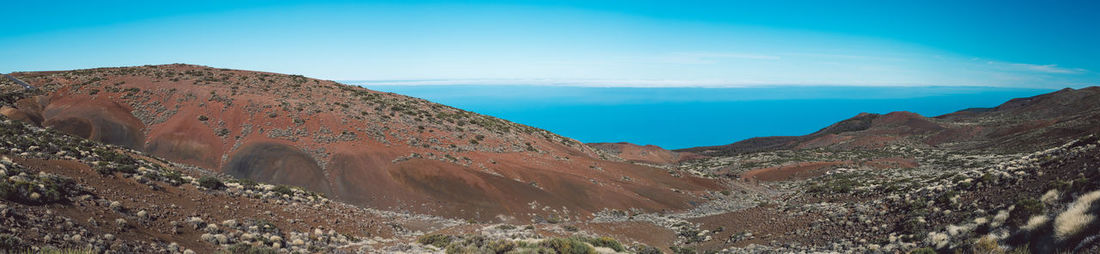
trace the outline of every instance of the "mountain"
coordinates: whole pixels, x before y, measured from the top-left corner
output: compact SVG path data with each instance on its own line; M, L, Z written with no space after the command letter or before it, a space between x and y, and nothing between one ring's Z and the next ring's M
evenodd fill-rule
M275 184L292 185L366 207L417 212L457 218L498 221L518 221L585 218L604 209L639 209L650 211L685 209L700 200L690 193L717 188L718 184L706 178L670 176L666 171L628 163L600 159L596 151L580 142L543 130L418 99L294 75L212 68L192 65L167 65L42 72L23 72L11 74L41 91L0 110L4 115L88 139L132 149L169 160L223 174Z
M676 150L682 152L690 152L702 155L732 155L773 150L823 148L848 149L858 148L872 149L899 144L952 149L978 149L1005 152L1018 152L1042 149L1093 133L1100 133L1100 87L1089 87L1075 90L1068 88L1055 92L1027 98L1014 99L994 108L974 108L934 117L927 117L909 112L893 112L886 114L863 113L803 136L782 136L753 138L722 146L700 147Z
M698 158L700 157L690 152L678 152L667 150L655 145L646 145L644 146L623 142L617 143L588 143L587 145L601 152L604 157L636 163L641 163L653 165L673 165L683 161Z

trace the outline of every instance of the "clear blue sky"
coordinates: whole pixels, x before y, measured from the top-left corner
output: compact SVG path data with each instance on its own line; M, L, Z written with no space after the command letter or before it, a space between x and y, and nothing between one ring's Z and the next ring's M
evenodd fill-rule
M177 63L290 73L335 80L388 80L379 84L528 83L628 86L730 86L764 84L825 85L966 85L1052 88L1100 83L1100 1L743 1L703 2L677 1L447 1L337 2L251 1L7 1L0 27L0 72Z

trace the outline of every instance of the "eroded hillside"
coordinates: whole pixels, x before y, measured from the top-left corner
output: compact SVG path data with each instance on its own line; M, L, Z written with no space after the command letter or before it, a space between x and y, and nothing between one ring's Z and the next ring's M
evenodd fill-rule
M298 186L352 203L380 209L411 211L476 220L521 222L551 218L582 219L605 209L640 209L648 211L689 208L702 191L719 186L709 179L671 176L665 170L599 159L595 151L582 143L542 130L418 99L298 76L182 65L163 65L69 71L13 73L42 92L14 103L5 115L82 137L149 153L173 161L256 181Z

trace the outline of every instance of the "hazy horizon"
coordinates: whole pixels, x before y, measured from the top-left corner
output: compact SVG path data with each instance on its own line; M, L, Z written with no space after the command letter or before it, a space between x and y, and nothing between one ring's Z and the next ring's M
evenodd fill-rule
M686 87L596 87L572 86L492 85L362 85L369 89L411 96L548 130L586 143L603 142L627 142L642 145L650 144L670 149L730 144L751 137L804 135L864 112L884 114L895 111L909 111L930 117L976 107L993 107L1013 98L1028 97L1050 92L1055 89L1000 88L992 87L901 87L811 86L712 88Z

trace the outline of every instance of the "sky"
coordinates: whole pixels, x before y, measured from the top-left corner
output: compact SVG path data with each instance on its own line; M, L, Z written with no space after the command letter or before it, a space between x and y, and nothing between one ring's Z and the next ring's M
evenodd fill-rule
M668 86L730 87L764 85L919 86L982 86L1039 88L1079 87L1100 84L1100 1L532 1L199 1L12 1L5 3L5 16L0 23L0 72L48 70L181 63L295 74L331 80L365 80L367 85L518 84L663 87Z

